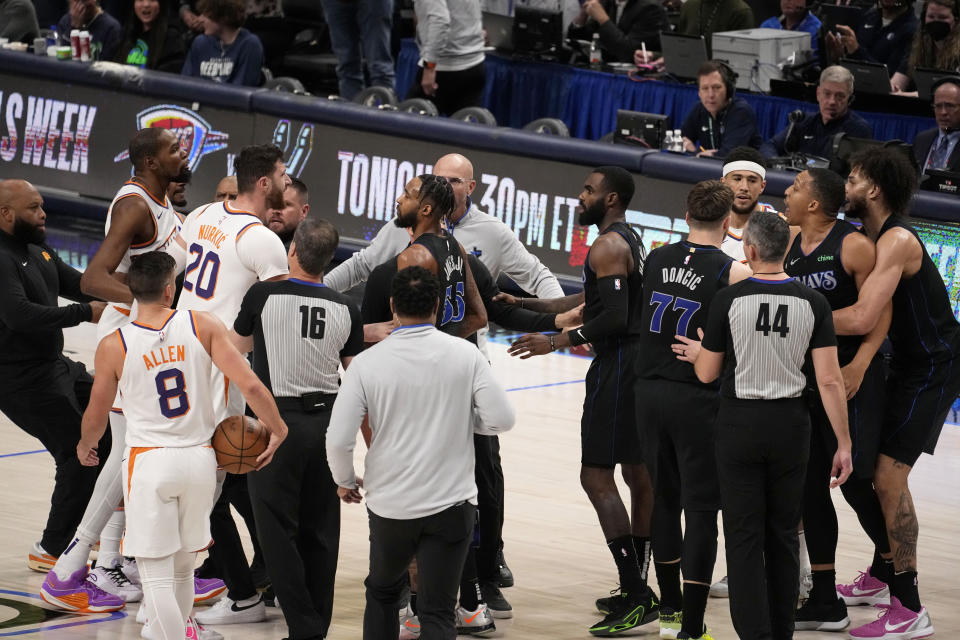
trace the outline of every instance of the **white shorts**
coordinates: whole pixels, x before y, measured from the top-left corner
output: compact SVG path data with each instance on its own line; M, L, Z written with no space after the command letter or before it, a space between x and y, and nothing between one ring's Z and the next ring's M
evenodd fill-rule
M211 543L209 519L213 507L217 465L214 450L209 446L187 447L127 448L124 455L123 468L124 501L126 512L126 530L122 547L123 555L151 558L165 557L181 550L191 552L206 549Z
M214 415L217 425L229 416L244 415L246 407L245 400L236 384L230 381L228 388L224 389L224 384L227 379L218 368L214 367L212 391L214 400Z

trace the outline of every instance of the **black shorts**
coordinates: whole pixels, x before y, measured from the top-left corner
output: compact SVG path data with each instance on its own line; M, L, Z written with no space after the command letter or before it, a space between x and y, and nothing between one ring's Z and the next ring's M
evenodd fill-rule
M617 464L644 464L644 459L636 405L637 389L639 381L638 366L642 353L635 342L624 342L620 347L607 348L596 356L592 362L586 376L586 390L581 423L582 464L590 466L611 467Z
M718 390L688 383L658 379L641 381L638 396L639 414L647 447L656 454L656 469L651 471L655 478L656 496L679 496L682 508L686 510L708 511L720 509L720 495L716 465L715 432L720 399Z
M847 404L853 468L852 477L867 480L873 477L880 445L882 427L884 422L885 392L886 394L884 372L881 360L877 356L866 371L858 393ZM809 397L809 405L811 425L811 437L821 439L831 461L837 447L837 440L825 411L818 393L812 390Z
M887 404L879 452L912 467L922 453L933 454L948 412L960 392L960 358L918 367L900 368L893 364L887 383Z

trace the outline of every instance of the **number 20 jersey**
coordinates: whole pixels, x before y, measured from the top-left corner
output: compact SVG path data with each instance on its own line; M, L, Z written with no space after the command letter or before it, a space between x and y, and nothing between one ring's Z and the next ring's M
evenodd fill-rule
M700 385L691 365L678 359L670 346L678 342L673 336L679 334L698 341L698 330L705 327L711 302L718 290L728 285L731 266L733 259L717 247L683 241L654 249L647 257L642 302L642 325L644 330L641 336L642 353L640 366L641 378L663 379Z
M162 326L152 327L135 320L117 330L116 334L124 349L124 361L118 389L124 400L124 414L127 424L126 447L186 447L208 444L216 425L211 387L212 360L197 336L193 312L172 310Z

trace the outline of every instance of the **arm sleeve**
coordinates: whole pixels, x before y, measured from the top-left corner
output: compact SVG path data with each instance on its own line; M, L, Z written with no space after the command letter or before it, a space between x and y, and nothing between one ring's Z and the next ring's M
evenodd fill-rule
M234 329L237 334L246 337L252 335L268 296L268 283L259 282L254 284L247 292L244 297L239 311L234 323Z
M813 332L811 336L810 345L811 349L826 347L837 346L837 342L832 317L832 311L829 304L823 295L817 292L811 290L812 295L811 302L815 319Z
M343 292L367 280L374 268L386 262L400 253L409 245L409 236L405 229L399 228L391 221L383 225L368 246L355 253L348 259L325 275L324 282L327 286L339 292Z
M353 304L349 304L348 308L351 322L350 333L346 343L340 353L340 358L356 356L364 349L364 341L363 324L359 309Z
M446 0L415 0L414 5L415 12L418 23L420 54L422 60L436 62L441 51L445 49L450 29L450 15Z
M259 280L264 281L277 276L287 274L289 270L286 252L282 242L278 236L260 223L253 223L253 225L238 234L237 242L237 254L242 264L250 270L256 273Z
M51 255L57 269L60 288L59 289L59 295L75 302L89 302L96 299L83 293L80 284L82 273L65 263L53 249L45 247L46 251Z
M738 101L732 106L725 125L725 132L717 155L722 157L727 155L734 148L740 146L751 146L750 142L757 134L757 126L755 113L746 103Z
M238 69L234 76L232 84L253 87L259 86L261 83L263 60L263 47L258 37L254 34L250 34L246 45L239 53L237 63Z
M723 295L722 292L715 297L711 306L705 330L704 338L702 342L702 347L710 351L720 353L725 353L727 345L727 330L729 303L729 296Z
M79 303L61 307L38 304L28 299L22 283L10 259L0 259L0 321L15 332L38 332L75 326L92 319L92 310L88 303Z
M505 225L499 225L501 234L500 244L502 248L502 272L509 277L522 289L541 298L557 298L565 295L557 279L553 274L536 256L529 252L512 231Z
M356 488L356 476L353 464L353 453L356 441L356 435L367 412L367 406L358 363L355 359L350 368L346 371L334 405L326 435L326 453L333 480L339 487Z
M597 286L602 307L602 311L583 326L570 332L571 343L575 346L589 342L593 342L623 332L627 326L629 315L629 297L626 283L628 275L612 275L603 277L597 279Z
M503 387L494 376L491 367L481 352L471 346L474 359L473 401L473 412L477 419L474 422L474 432L483 435L496 435L509 430L515 425L515 410Z

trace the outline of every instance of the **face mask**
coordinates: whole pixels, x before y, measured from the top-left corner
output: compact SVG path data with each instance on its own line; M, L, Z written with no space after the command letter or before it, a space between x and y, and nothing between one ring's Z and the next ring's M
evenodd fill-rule
M949 23L941 21L935 21L933 22L928 22L924 24L924 31L935 41L941 41L947 37L951 31L951 26Z

